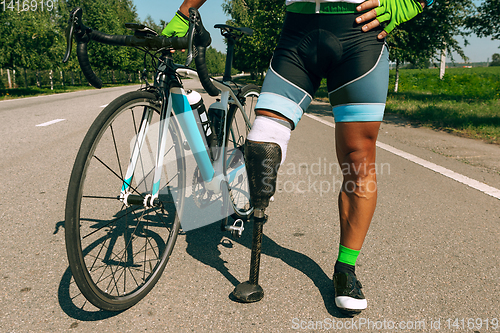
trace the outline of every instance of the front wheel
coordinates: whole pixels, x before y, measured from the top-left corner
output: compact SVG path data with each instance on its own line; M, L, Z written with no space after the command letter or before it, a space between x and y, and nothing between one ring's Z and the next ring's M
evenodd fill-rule
M131 307L144 297L153 287L160 277L172 251L179 231L180 224L177 212L182 212L185 192L185 162L181 138L175 117L170 118L168 136L165 140L167 146L160 183L153 186L160 186L158 199L153 206L141 203L141 197L146 199L152 190L158 142L160 104L152 92L136 91L121 96L107 106L95 120L82 143L74 165L67 194L65 222L66 249L73 277L82 294L94 305L103 310L118 311ZM131 159L131 153L139 141L143 141L132 178L125 180L125 175ZM136 198L135 203L127 205L120 199L121 190L127 187ZM140 139L140 133L145 133L144 140Z
M228 179L229 195L236 218L248 218L253 210L250 203L250 196L248 179L245 167L244 158L244 144L255 119L255 107L260 91L260 87L250 84L243 87L239 96L243 106L243 110L233 103L228 112L228 117L226 125L225 159L224 172Z

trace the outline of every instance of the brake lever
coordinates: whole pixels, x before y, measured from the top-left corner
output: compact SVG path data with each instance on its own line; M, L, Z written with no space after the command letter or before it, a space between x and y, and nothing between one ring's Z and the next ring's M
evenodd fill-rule
M65 63L68 61L72 50L72 43L74 28L75 24L74 13L70 13L70 18L68 22L68 25L65 31L65 35L67 43L67 47L65 56L64 57L62 62Z
M185 65L187 68L191 64L194 58L193 53L193 45L194 41L195 25L196 18L194 15L190 15L189 18L188 39L188 53Z
M65 32L67 42L67 46L66 53L63 59L63 63L66 63L68 61L71 54L72 48L72 42L75 29L75 28L78 24L78 29L80 29L82 15L82 11L83 12L81 8L77 7L70 13L70 17L68 21L68 25Z

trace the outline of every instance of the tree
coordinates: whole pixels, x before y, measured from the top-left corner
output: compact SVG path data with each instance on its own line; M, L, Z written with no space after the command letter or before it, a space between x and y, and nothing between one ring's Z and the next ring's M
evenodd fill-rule
M2 47L2 51L0 57L0 67L12 69L20 68L24 68L24 86L28 87L26 69L32 69L37 70L50 68L54 58L58 55L58 45L59 31L55 22L56 11L47 11L49 10L35 12L28 10L17 12L17 7L13 10L7 10L0 15L0 40Z
M476 33L480 37L486 37L491 36L492 39L500 40L500 0L485 0L477 9L476 14L467 19L467 27Z
M448 0L436 0L433 6L427 9L421 14L413 19L398 26L389 36L387 40L390 47L390 60L396 62L398 68L399 63L409 62L415 65L428 63L431 59L437 59L443 50L450 55L454 51L459 54L462 59L467 59L455 36L461 36L466 37L469 33L463 29L467 19L473 8L472 0L464 0L459 2Z
M225 60L226 58L224 54L219 51L218 51L210 46L210 47L207 48L206 53L206 62L207 68L209 73L214 74L223 74L225 69Z
M267 69L275 47L278 41L279 33L281 29L285 12L285 5L283 0L225 0L223 7L224 11L231 16L231 20L228 20L227 24L239 27L248 27L254 30L253 36L246 36L238 41L235 52L235 56L234 67L239 70L254 73L262 73Z
M500 66L500 54L496 53L492 55L492 62L488 65L491 66Z

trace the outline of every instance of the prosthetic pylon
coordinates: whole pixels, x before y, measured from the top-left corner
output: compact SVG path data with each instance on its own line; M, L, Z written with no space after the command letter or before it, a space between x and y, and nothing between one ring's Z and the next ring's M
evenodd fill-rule
M256 142L247 140L245 144L245 153L246 167L249 180L250 198L254 207L253 220L253 235L251 256L249 280L240 284L233 290L232 294L238 301L247 303L260 301L264 296L263 288L258 284L259 280L260 261L263 229L263 225L267 220L267 216L264 212L269 204L270 198L274 195L275 191L277 174L281 159L281 149L279 145L274 143Z
M264 292L262 287L258 283L259 278L260 262L261 249L263 229L263 225L267 218L260 210L262 217L258 217L254 215L253 219L254 221L252 246L250 268L249 280L236 286L232 293L237 300L241 302L247 303L259 301L264 297Z

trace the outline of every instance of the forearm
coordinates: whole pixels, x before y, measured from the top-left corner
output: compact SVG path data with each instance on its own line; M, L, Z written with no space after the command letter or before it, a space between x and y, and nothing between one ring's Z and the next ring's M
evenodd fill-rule
M199 8L207 1L205 0L184 0L184 1L180 7L180 12L187 16L189 16L189 8L193 7L198 9Z

